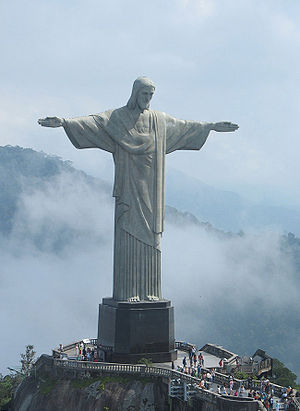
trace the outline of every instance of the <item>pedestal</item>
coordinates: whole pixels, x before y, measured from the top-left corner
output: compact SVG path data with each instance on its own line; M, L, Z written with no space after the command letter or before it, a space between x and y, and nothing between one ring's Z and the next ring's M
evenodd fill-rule
M99 306L98 339L98 345L103 347L106 354L106 361L126 363L136 363L142 358L147 358L154 362L169 362L177 358L177 353L175 349L174 326L174 309L171 305L170 301L164 300L149 302L133 302L117 301L108 298L104 298Z

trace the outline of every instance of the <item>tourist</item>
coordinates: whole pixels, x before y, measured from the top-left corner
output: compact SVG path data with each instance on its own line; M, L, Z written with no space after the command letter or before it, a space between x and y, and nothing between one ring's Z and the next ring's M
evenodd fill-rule
M247 388L250 389L252 388L252 378L250 375L247 380Z
M230 392L231 393L233 391L234 381L232 377L230 376L229 386Z
M239 390L240 390L240 396L244 397L245 393L245 388L243 384L242 384Z
M59 344L59 352L62 353L63 351L63 344Z
M75 354L76 360L79 360L79 354L80 352L78 344L76 344L75 347Z

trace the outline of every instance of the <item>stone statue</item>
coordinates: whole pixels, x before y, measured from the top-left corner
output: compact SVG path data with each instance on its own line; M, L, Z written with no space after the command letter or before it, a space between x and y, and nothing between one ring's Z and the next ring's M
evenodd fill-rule
M89 116L68 119L53 117L37 120L40 125L48 127L63 127L70 140L77 149L99 148L112 153L115 165L115 179L113 193L115 200L114 268L113 299L119 301L155 301L161 299L161 260L160 241L164 226L164 201L165 155L176 150L201 150L211 130L219 132L231 132L238 129L238 125L227 122L209 123L179 120L164 113L148 109L156 86L149 78L139 77L134 82L131 96L124 107Z

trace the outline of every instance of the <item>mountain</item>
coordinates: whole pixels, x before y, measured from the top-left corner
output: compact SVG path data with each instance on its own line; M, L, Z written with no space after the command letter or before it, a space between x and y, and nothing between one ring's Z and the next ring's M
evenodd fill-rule
M0 148L0 306L1 313L0 326L6 335L2 348L6 355L1 361L0 372L15 361L26 344L33 343L39 352L45 352L60 342L67 343L79 338L92 337L96 334L97 305L102 297L110 295L112 281L113 203L111 196L111 185L72 167L71 163L28 148L6 146ZM235 212L246 205L237 195L211 189L193 180L184 183L186 177L172 181L169 176L168 202L177 207L166 206L166 228L163 238L163 292L175 305L177 339L189 340L201 346L208 342L216 343L240 354L253 354L257 348L263 349L270 355L278 358L300 376L300 359L298 354L300 341L299 295L300 291L300 239L291 232L286 236L272 230L245 232L226 232L208 222L201 222L194 212L202 196L206 201L204 209L209 214L209 201L216 201L210 206L219 212L213 215L222 222L222 204L227 204L231 211L230 218L234 222ZM176 189L177 194L170 203L170 192ZM189 199L191 210L182 205Z
M274 227L283 232L295 232L295 234L300 235L300 211L277 206L252 203L250 200L246 200L237 194L232 192L216 189L195 178L188 176L177 170L167 170L166 199L166 203L181 210L185 210L193 214L202 221L207 221L221 230L237 232L241 230L245 231L252 228Z

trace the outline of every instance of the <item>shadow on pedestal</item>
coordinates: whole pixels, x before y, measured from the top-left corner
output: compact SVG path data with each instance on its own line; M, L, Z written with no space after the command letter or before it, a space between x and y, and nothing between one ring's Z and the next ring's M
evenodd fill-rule
M118 301L108 298L104 298L99 306L98 337L98 345L103 347L106 354L105 360L110 362L131 363L136 363L142 358L147 358L152 360L152 362L169 362L177 358L177 352L175 348L174 325L174 309L171 305L170 301L164 300L149 302L132 302Z

